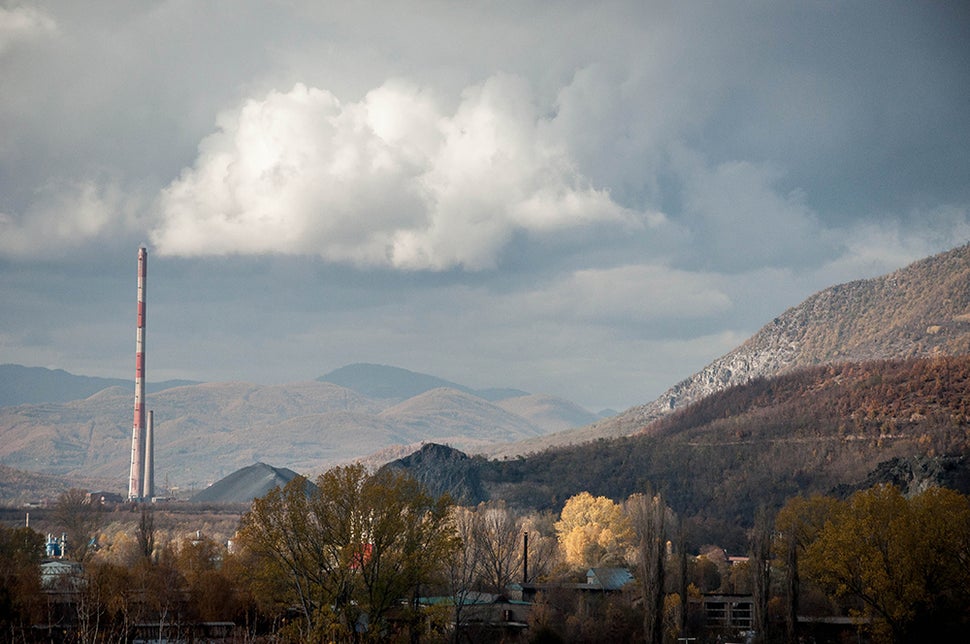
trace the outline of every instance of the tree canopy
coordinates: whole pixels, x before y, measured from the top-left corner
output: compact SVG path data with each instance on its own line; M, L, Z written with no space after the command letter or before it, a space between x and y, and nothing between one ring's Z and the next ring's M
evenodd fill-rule
M429 581L438 565L457 544L450 522L447 499L432 499L418 483L404 475L388 472L371 475L360 465L333 468L316 479L316 487L308 487L303 476L294 479L282 489L277 488L256 502L243 518L240 535L243 546L251 551L259 563L253 572L266 583L284 587L285 595L302 609L303 619L292 626L294 639L306 640L337 634L354 639L372 639L380 636L388 611L403 598L410 598L420 585Z
M970 625L970 526L970 499L956 492L941 488L930 488L913 498L905 498L896 486L883 485L855 493L844 502L822 504L816 501L801 508L815 510L812 529L804 529L810 522L802 522L802 536L806 544L800 567L803 573L837 599L874 619L877 637L891 642L946 641ZM822 523L818 514L826 506L829 511Z
M579 567L589 567L621 564L624 560L628 549L633 545L634 533L629 519L622 506L606 497L595 497L588 492L582 492L567 500L561 513L561 518L555 525L567 563Z

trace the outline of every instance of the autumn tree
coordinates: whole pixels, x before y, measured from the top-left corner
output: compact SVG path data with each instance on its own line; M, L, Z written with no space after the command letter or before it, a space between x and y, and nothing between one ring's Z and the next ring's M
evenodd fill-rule
M301 608L302 617L292 636L305 641L340 635L348 639L380 636L387 611L403 599L412 599L420 585L429 582L456 545L448 513L448 500L431 498L418 483L405 475L384 471L372 475L360 464L331 469L319 477L311 489L301 476L256 501L242 520L240 543L254 555L258 565L255 572L264 578L283 580L287 598ZM367 633L361 634L366 615Z
M521 568L523 561L521 539L523 521L502 502L484 502L473 508L453 507L451 513L457 544L448 560L448 575L450 592L454 606L455 641L459 640L464 624L465 608L479 589L501 594Z
M451 510L453 528L457 543L445 560L448 585L453 604L454 641L459 643L466 612L465 608L468 603L469 593L477 585L478 575L478 565L476 541L476 532L478 528L476 509L454 506Z
M688 566L691 582L700 592L704 593L717 591L722 586L722 578L718 565L709 557L705 554L701 553L690 562Z
M677 524L674 542L674 547L677 558L677 572L678 594L680 602L678 627L679 633L684 634L687 630L689 581L688 576L687 529L685 520L681 517Z
M473 534L475 544L477 567L482 589L500 594L522 568L521 520L506 507L505 502L497 502L486 502L479 505L474 515L475 519Z
M402 599L412 600L412 612L417 616L417 595L421 586L432 582L440 572L441 563L456 543L448 512L450 502L447 497L436 499L430 496L421 484L407 475L384 470L365 478L361 488L360 524L363 529L361 544L354 562L359 571L363 589L363 605L371 627L382 628L385 613ZM326 495L325 481L318 479L318 488Z
M554 516L550 513L521 516L508 508L504 502L483 502L472 508L454 506L450 512L458 544L447 561L449 594L452 598L456 642L463 636L465 608L479 590L504 593L508 585L517 579L527 583L547 575L557 563L558 543L553 535ZM528 558L523 557L527 549Z
M311 633L322 628L323 613L330 600L338 601L341 595L349 595L349 590L339 592L350 583L336 576L339 571L349 566L348 562L340 561L345 547L331 545L322 541L321 531L310 511L306 478L296 477L283 488L276 487L263 497L255 499L250 510L242 518L238 545L243 551L242 556L249 561L255 594L261 598L265 609L282 608L291 603L300 608L302 615L301 624L290 625L297 630L296 635L309 638Z
M72 594L74 611L74 629L80 642L124 642L130 639L132 628L143 616L138 614L138 603L136 595L144 595L136 590L137 584L129 567L98 560L87 563L77 577L69 576L60 580Z
M955 640L970 624L970 566L970 499L956 492L940 488L931 488L908 500L895 486L882 485L855 494L837 507L805 552L803 570L837 599L854 600L876 621L876 638L888 642L944 641Z
M620 505L606 497L594 497L588 492L583 492L568 499L555 526L561 546L567 563L578 568L584 568L619 564L623 562L629 548L633 545L634 535L629 519Z
M150 558L155 550L156 532L155 524L154 509L150 507L143 506L141 509L138 527L136 532L139 555L147 559Z
M785 611L786 641L793 643L798 641L797 619L802 593L799 571L799 563L809 545L813 543L829 518L833 515L839 503L836 499L820 495L813 495L808 497L792 497L778 512L775 519L775 538L772 543L774 558L784 575L784 591L783 596Z
M524 517L520 524L520 529L523 535L528 534L528 562L527 571L524 561L523 566L524 582L529 583L542 580L554 574L557 569L561 567L562 558L556 536L555 527L556 518L553 512L543 512L530 514Z
M189 614L192 618L202 621L233 621L238 610L240 589L234 587L235 581L223 569L222 564L227 554L224 546L205 536L185 541L179 545L175 555L175 564L185 581L189 602Z
M186 582L177 565L174 544L169 542L158 547L153 558L139 557L129 569L131 588L135 591L131 603L132 614L138 623L150 623L158 630L152 635L160 641L170 638L177 639L185 635L189 620L188 609L188 596Z

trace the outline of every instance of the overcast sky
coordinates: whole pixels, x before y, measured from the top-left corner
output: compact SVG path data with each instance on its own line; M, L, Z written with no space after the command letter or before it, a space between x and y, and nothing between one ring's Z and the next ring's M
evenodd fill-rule
M506 386L561 396L595 411L643 403L732 349L781 312L828 285L881 274L970 240L970 11L966 2L660 2L436 1L381 2L0 1L0 361L101 376L134 377L136 249L149 247L147 378L274 383L312 379L351 362L374 362L428 373L475 387Z

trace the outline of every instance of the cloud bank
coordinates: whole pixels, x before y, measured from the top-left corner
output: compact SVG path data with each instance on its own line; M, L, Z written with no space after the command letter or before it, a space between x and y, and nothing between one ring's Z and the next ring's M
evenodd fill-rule
M684 2L653 0L476 3L408 2L119 2L115 0L0 0L0 359L108 376L130 374L131 273L135 247L146 243L152 252L154 377L272 381L312 377L354 361L385 362L480 387L500 385L563 395L593 407L642 403L740 342L781 311L827 285L883 273L970 239L970 89L967 2L860 0L848 3Z
M316 255L330 261L365 266L439 270L457 267L472 270L494 268L505 244L517 233L540 235L566 229L602 225L639 229L663 221L660 214L635 212L616 203L605 188L597 186L579 170L553 128L555 118L541 116L525 80L511 75L496 75L462 92L457 109L447 113L431 92L404 81L388 81L357 102L343 103L329 91L298 84L287 92L275 91L220 116L217 131L200 144L197 162L164 190L159 203L160 222L151 235L156 248L164 254L189 256L275 253Z

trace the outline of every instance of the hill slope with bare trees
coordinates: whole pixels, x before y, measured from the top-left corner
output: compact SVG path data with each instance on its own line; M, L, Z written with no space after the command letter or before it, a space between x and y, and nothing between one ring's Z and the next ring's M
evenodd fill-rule
M494 499L529 508L558 509L567 498L582 491L617 499L648 490L660 491L676 512L697 522L700 531L722 540L729 534L740 543L758 508L778 509L790 496L815 493L844 493L879 482L892 482L913 493L935 484L970 493L970 355L823 365L800 369L772 378L756 378L713 394L655 421L637 435L551 449L525 457L495 460L449 456L437 463L428 449L422 459L403 459L394 463L430 485L441 482L442 490L462 499L473 489L482 493L471 502Z
M616 416L587 426L489 450L488 455L505 456L535 452L552 446L573 444L605 437L618 437L640 432L653 421L713 393L761 377L773 377L799 368L834 363L936 356L956 356L970 353L970 244L921 260L885 276L850 282L825 289L779 315L739 347L716 360L697 373L671 387L656 400L629 409Z

